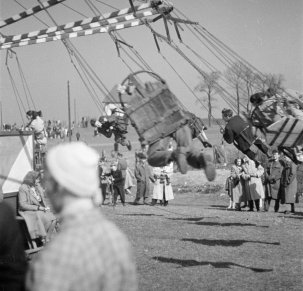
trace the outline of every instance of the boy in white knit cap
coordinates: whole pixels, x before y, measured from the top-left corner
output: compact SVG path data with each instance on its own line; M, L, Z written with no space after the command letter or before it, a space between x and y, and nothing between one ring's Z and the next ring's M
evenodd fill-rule
M51 149L48 153L46 161L45 180L46 192L55 211L62 216L61 231L40 254L36 261L31 264L27 276L27 289L32 291L45 290L59 291L70 290L79 291L88 290L92 291L103 290L111 291L120 290L137 290L136 270L129 243L127 239L115 225L107 220L101 213L100 209L93 205L92 198L99 189L99 181L97 168L99 157L95 151L80 141L67 144L61 144Z

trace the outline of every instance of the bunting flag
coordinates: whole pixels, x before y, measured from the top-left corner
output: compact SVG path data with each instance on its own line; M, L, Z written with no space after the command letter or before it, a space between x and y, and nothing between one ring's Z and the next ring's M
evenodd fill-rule
M43 37L32 39L27 39L16 42L4 43L1 44L2 41L0 41L0 49L6 49L10 48L42 43L53 41L79 37L84 36L91 35L99 33L107 33L111 31L119 30L132 27L138 26L147 23L145 22L150 22L153 20L143 19L138 19L128 22L121 22L116 24L110 25L100 26L96 28L88 29L83 30L80 26L79 31L75 31L67 33L64 31L55 32L55 36L49 36L47 35ZM158 14L158 12L154 11L148 11L144 12L145 16L150 16Z
M99 16L92 17L58 26L23 34L11 36L6 36L0 41L5 43L31 39L41 37L46 37L55 36L57 32L63 31L66 33L73 32L86 29L90 29L94 28L98 26L108 25L124 21L132 20L136 18L144 17L144 13L137 13L137 12L148 9L152 7L150 3L135 6L136 16L129 14L133 12L132 8L127 8L117 11ZM161 1L156 4L160 6ZM124 15L127 16L120 17Z
M28 17L36 13L55 5L65 1L67 0L50 0L45 2L44 2L40 5L38 5L34 7L20 13L4 20L0 20L0 28L4 27L8 25L16 22L20 20Z

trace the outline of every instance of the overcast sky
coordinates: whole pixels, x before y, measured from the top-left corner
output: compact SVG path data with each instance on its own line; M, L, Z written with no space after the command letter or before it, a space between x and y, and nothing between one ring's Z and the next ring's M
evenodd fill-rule
M171 1L178 10L183 12L190 19L197 22L230 47L250 63L264 73L282 74L285 78L285 87L303 91L303 19L303 0L295 0L176 0ZM76 100L77 116L96 116L100 114L71 63L66 50L60 40L43 44L26 46L13 49L17 54L37 109L41 109L46 119L67 120L67 82L69 79L72 104ZM94 69L109 90L116 84L121 82L129 72L128 68L117 56L115 45L107 34L97 34L92 36L70 39ZM207 112L199 108L195 102L195 98L158 53L151 32L145 27L137 27L120 31L124 39L136 49L154 70L166 79L171 89L190 110L203 117L207 117ZM6 50L0 50L1 64L0 97L3 109L3 121L21 123L21 118L5 64L6 56ZM160 42L161 51L193 89L199 80L198 73L163 42ZM1 29L0 32L6 35L18 34L47 28L40 22L32 16ZM56 22L62 24L86 18L59 4L49 10ZM1 0L0 15L2 20L24 11L14 0ZM212 55L191 36L181 31L184 42L212 63L217 62ZM64 3L87 17L94 16L93 12L89 9L84 0L68 0ZM26 106L25 97L17 68L13 59L9 59L9 68ZM130 6L128 0L105 0L101 1L120 9ZM114 9L106 6L95 0L91 0L103 13L115 11ZM36 0L17 0L28 9L38 4ZM50 26L54 26L45 12L41 12L36 15ZM123 59L135 70L139 69L126 55L122 54ZM164 34L164 27L162 22L155 27ZM222 102L217 105L215 113L219 112L221 106L227 107ZM175 33L171 25L170 29L174 40L178 43Z

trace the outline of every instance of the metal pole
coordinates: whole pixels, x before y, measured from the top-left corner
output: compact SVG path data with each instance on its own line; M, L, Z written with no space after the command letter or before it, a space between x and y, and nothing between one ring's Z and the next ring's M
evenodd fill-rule
M70 88L69 81L67 82L68 90L68 128L69 142L71 142L71 117L70 102Z
M77 127L77 122L76 107L76 99L74 99L74 127ZM77 130L78 132L78 129Z
M0 101L0 112L1 116L0 123L0 131L4 130L3 129L3 121L2 106L2 101Z

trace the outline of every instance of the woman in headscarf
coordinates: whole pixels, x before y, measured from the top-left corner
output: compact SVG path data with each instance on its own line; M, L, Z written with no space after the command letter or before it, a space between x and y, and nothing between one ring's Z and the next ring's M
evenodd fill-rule
M32 239L41 239L42 242L47 242L50 238L53 232L56 225L56 218L47 206L44 197L43 189L38 183L39 174L34 171L29 171L26 175L19 189L19 193L18 197L19 203L19 214L24 218L28 228L30 235Z

